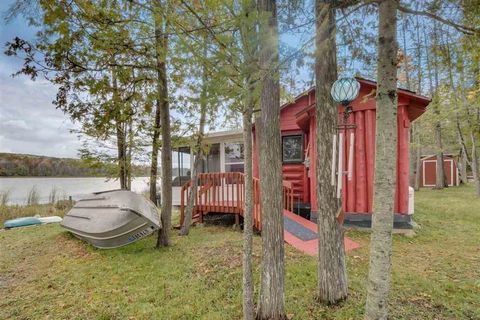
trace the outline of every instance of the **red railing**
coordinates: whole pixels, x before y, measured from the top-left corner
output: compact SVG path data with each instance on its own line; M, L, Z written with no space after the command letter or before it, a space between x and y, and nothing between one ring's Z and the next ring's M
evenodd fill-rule
M220 213L231 213L236 215L236 223L239 224L239 217L243 215L244 211L245 191L245 178L243 173L234 172L214 173L202 173L198 175L198 186L194 209L192 218L194 222L203 222L203 215L211 212ZM253 222L254 226L257 230L261 230L262 219L260 193L260 180L254 177L253 182ZM293 212L294 196L291 182L283 181L283 198L284 208ZM183 224L186 208L192 185L190 180L181 187L180 223Z

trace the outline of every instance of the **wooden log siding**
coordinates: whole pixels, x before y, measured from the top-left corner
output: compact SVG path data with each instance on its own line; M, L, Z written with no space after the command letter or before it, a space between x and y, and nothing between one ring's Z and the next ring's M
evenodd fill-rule
M373 104L369 103L362 104L353 102L353 111L350 115L347 123L356 127L352 129L340 130L345 133L345 141L343 152L344 173L348 170L350 141L350 134L354 132L354 150L352 179L348 180L347 175L343 176L342 201L344 211L348 213L373 213L373 180L374 174L376 113ZM410 121L408 113L408 103L403 99L399 99L397 121L398 125L397 132L398 136L397 149L398 157L396 175L396 190L394 211L400 214L408 214L409 160L408 146ZM307 112L310 116L309 132L311 141L309 153L314 157L317 153L314 147L316 143L314 134L315 130L315 117L313 108ZM315 161L311 161L310 174L310 189L314 191L316 180L316 173ZM316 210L316 196L315 192L310 192L312 210ZM343 107L339 106L339 122L343 122Z
M236 215L236 223L239 223L240 216L243 216L244 211L245 191L245 178L243 173L235 172L228 172L224 173L217 172L213 173L202 173L198 175L198 189L192 220L194 222L203 222L203 215L210 213L230 213ZM262 219L261 209L260 186L258 178L253 178L253 226L259 231L261 231ZM293 211L295 196L292 183L288 181L283 181L283 205L286 210ZM192 183L190 180L181 187L180 221L181 226L184 220L186 206Z
M345 212L353 214L364 214L373 212L373 187L375 152L376 108L375 95L376 83L365 79L357 78L361 85L359 97L351 103L353 111L348 120L348 124L355 125L355 129L347 129L345 133L345 142L343 152L344 171L349 163L350 133L354 132L354 151L352 177L349 181L346 176L343 177L342 202ZM300 170L296 171L291 164L283 164L284 180L289 180L293 182L296 193L303 193L302 202L310 203L313 211L317 211L316 190L316 160L317 152L316 148L315 107L315 90L311 89L295 98L295 100L283 106L281 112L281 122L282 136L303 133L310 164L308 169L302 164L295 165L305 167L306 178L300 179ZM402 214L408 214L409 142L409 124L424 113L430 100L409 91L399 89L397 120L398 128L398 142L397 149L398 157L396 175L395 213ZM258 176L257 152L254 152L254 176ZM342 123L344 106L338 105L339 123ZM292 178L294 171L296 179Z
M348 124L355 125L355 129L347 129L345 138L346 142L344 146L344 171L346 171L348 162L350 142L350 133L354 132L355 135L352 179L350 181L345 174L343 180L343 187L342 191L343 205L345 212L354 213L369 213L373 212L372 206L373 202L373 183L375 139L375 110L355 110L350 116L348 120ZM406 113L406 106L399 104L398 111L398 127L397 131L398 137L397 151L398 155L397 168L397 178L395 202L394 209L396 213L407 214L408 210L408 181L409 173L408 130L410 122Z

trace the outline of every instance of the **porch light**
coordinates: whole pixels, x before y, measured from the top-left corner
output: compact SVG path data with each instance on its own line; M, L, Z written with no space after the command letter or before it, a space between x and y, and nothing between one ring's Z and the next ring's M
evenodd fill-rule
M354 78L340 78L333 83L331 90L331 95L334 101L342 104L345 106L347 106L354 100L358 97L360 88L360 83Z

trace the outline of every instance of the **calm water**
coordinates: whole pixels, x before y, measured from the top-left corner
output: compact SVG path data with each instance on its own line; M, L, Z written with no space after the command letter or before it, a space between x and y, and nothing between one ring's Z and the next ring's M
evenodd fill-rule
M121 186L118 180L107 180L104 178L89 177L83 178L29 177L27 178L19 177L17 178L0 178L0 193L9 191L9 204L25 204L30 190L35 187L39 195L39 199L40 203L47 203L52 190L55 188L57 192L57 198L62 199L68 199L69 195L75 200L89 193L117 189ZM132 182L132 191L139 193L148 190L149 177L137 177Z

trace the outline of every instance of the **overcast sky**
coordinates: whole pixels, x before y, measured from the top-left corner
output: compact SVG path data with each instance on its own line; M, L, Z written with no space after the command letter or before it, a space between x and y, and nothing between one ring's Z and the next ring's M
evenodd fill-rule
M6 42L17 36L27 40L33 40L37 30L27 24L23 18L19 17L7 24L4 20L4 14L14 0L0 0L0 152L24 153L60 157L78 157L77 152L81 144L76 134L69 132L76 127L61 111L55 109L52 103L56 94L56 88L48 82L40 78L34 81L25 76L19 76L12 78L12 74L20 69L23 63L21 59L14 57L9 57L4 54ZM294 45L305 40L297 36L281 35L283 41ZM311 80L311 76L303 69L301 74L297 75L297 79ZM312 36L307 34L306 39ZM299 93L304 90L297 90Z
M62 112L56 109L52 103L55 97L56 89L45 80L39 79L33 83L28 77L22 76L12 78L11 74L21 68L22 62L19 58L8 57L4 54L6 42L11 40L16 36L28 39L34 38L36 30L28 26L24 19L18 18L7 25L3 19L4 13L12 0L1 0L0 5L0 43L1 47L0 54L0 152L24 153L60 157L77 157L77 153L80 143L76 135L69 131L75 127Z

